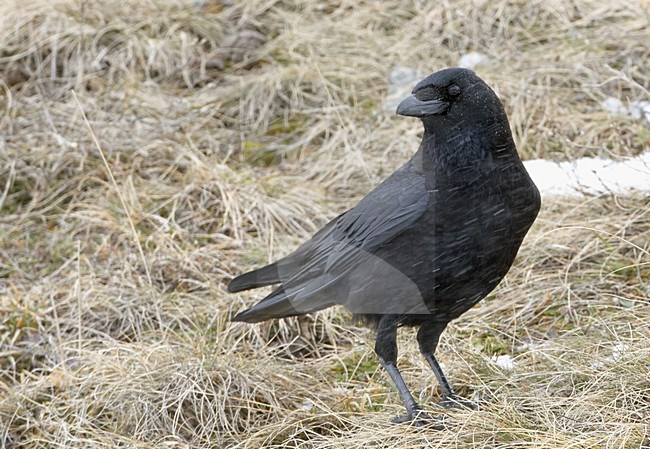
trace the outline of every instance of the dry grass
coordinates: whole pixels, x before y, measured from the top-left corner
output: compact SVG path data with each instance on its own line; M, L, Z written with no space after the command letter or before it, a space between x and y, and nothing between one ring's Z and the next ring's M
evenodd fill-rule
M418 144L418 123L381 111L389 70L398 63L430 72L456 63L462 53L477 49L493 59L477 70L503 97L522 156L567 159L585 155L622 156L637 154L650 145L648 123L609 115L598 105L603 98L648 99L650 86L648 2L605 1L383 2L248 0L228 7L213 1L199 5L158 1L29 1L0 3L0 371L0 447L299 447L303 448L418 447L642 448L650 446L650 286L650 202L647 194L548 201L507 280L486 300L451 326L440 347L441 358L462 394L482 401L480 412L436 410L437 391L410 335L401 339L400 363L411 386L434 414L444 416L445 431L386 425L400 410L399 399L373 357L369 333L349 323L343 310L330 310L308 317L252 326L229 323L228 317L263 294L227 295L223 285L229 277L284 253L406 160ZM221 43L241 29L255 29L267 36L264 44L215 69ZM74 90L107 159L105 166L72 94ZM500 353L514 356L515 370L503 371L491 359Z

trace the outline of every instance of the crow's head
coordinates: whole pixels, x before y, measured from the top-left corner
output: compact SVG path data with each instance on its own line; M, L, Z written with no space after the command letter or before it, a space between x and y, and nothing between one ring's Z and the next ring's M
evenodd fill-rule
M494 93L473 71L462 68L448 68L435 73L425 78L416 85L411 94L400 103L397 109L398 115L418 117L424 120L428 118L432 119L438 116L460 116L470 114L478 108L483 109L501 108L501 104Z

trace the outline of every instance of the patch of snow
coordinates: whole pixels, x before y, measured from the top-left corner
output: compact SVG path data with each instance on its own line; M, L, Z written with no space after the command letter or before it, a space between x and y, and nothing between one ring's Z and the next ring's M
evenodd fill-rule
M640 119L642 118L649 122L650 122L650 101L631 101L629 107L629 111L632 117L636 119Z
M301 406L298 408L305 411L310 411L314 406L314 404L309 400L305 400Z
M563 195L568 196L580 196L586 194L600 194L604 193L625 194L633 189L644 190L650 190L650 150L636 157L619 162L601 158L580 158L574 161L557 163L552 161L538 159L524 162L526 169L537 186L543 196Z
M629 350L628 346L622 343L618 343L612 348L612 352L611 359L615 361L623 358Z
M524 343L520 345L515 348L516 352L522 352L530 350L535 350L544 348L548 346L550 342L546 341L541 341L543 342L535 343ZM569 249L568 247L565 249Z
M650 101L631 101L627 107L619 98L609 97L601 102L601 106L606 110L612 114L628 117L631 117L638 120L643 118L650 123Z
M506 354L507 355L496 355L492 357L492 361L503 370L510 371L515 368L515 363L511 356Z
M606 369L606 364L602 361L613 362L619 361L624 358L630 349L628 346L622 343L617 343L612 349L612 355L602 357L601 361L595 361L590 365L593 369L600 370Z
M485 63L489 61L489 57L487 55L477 52L470 52L465 54L459 59L458 66L461 67L471 69L481 64Z
M58 144L62 147L66 147L75 149L78 147L78 143L69 141L62 136L56 133L52 133L52 135L57 143Z
M605 369L606 368L604 363L600 361L595 361L589 366L593 369L598 370L600 371Z
M394 66L388 76L388 80L390 83L388 94L384 102L383 109L389 111L394 112L401 101L408 95L409 95L416 82L423 78L425 76L416 69L404 66Z
M422 74L416 69L410 67L402 66L396 66L391 69L388 78L389 82L393 85L403 85L411 83L418 81L422 78Z
M609 97L601 102L601 107L612 114L626 116L628 115L629 111L628 109L620 99L612 97Z

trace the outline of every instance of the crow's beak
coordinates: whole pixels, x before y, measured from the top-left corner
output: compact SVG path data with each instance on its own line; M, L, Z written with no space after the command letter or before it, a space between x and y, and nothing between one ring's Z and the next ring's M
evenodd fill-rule
M398 115L417 117L425 117L425 116L442 114L447 110L449 103L439 100L425 100L427 101L420 100L414 95L408 95L399 105L396 111Z

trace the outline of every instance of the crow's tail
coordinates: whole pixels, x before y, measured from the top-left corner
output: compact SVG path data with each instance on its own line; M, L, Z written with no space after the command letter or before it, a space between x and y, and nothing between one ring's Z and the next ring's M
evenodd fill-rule
M281 282L278 270L277 262L264 267L241 275L235 278L230 281L227 288L230 293L233 293L279 283Z
M259 303L252 307L239 313L230 320L251 323L259 322L273 318L280 318L303 314L296 311L293 307L282 287L280 287Z
M334 305L329 294L320 298L297 298L295 294L288 294L283 287L279 287L261 301L252 307L234 316L231 320L250 323L254 323L275 318L282 318L301 315L324 309Z

